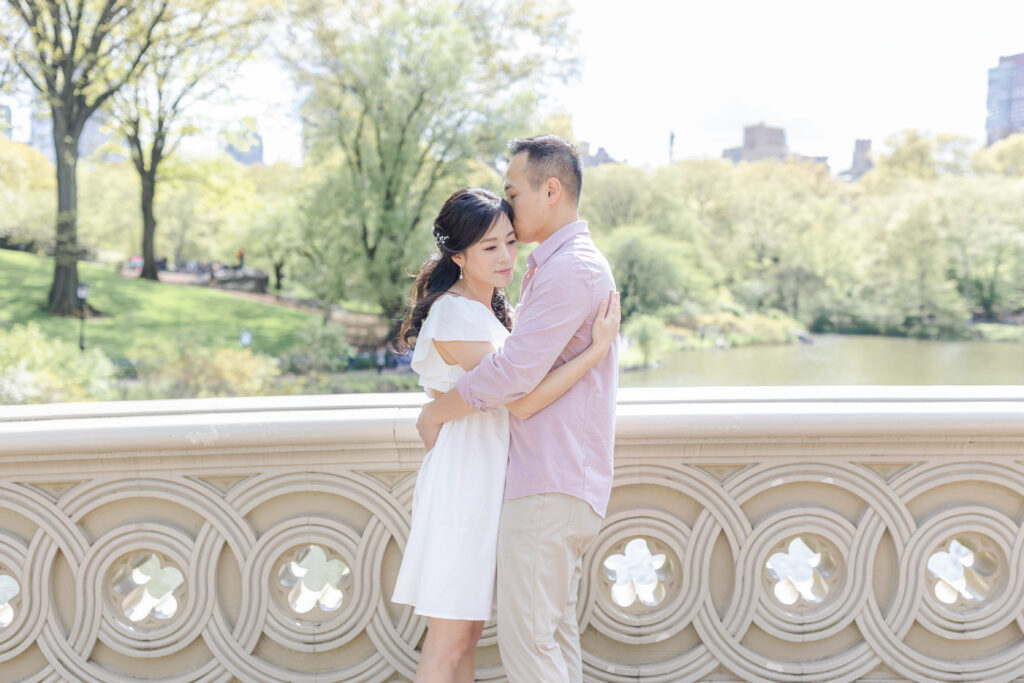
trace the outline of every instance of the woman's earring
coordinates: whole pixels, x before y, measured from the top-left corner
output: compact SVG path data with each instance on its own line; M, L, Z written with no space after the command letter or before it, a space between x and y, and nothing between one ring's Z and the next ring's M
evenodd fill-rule
M459 265L460 273L459 278L460 280L463 279L463 270L461 265Z

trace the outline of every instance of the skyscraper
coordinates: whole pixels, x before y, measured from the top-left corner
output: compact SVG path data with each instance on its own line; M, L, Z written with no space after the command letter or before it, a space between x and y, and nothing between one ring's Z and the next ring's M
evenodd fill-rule
M1000 57L998 65L988 70L988 91L987 104L988 114L986 122L987 143L991 144L1014 133L1024 132L1024 53Z

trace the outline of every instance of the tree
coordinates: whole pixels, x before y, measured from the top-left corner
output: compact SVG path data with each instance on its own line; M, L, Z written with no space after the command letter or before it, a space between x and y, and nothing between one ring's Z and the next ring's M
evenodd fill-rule
M350 293L376 303L397 328L411 269L417 268L431 248L430 231L422 228L446 193L458 185L473 159L493 166L511 133L523 133L544 84L553 77L565 77L574 70L573 42L567 31L568 10L565 3L518 3L510 0L482 3L397 0L371 1L310 0L295 4L291 15L288 58L298 81L308 87L307 130L313 131L310 157L321 165L326 177L306 220L304 246L313 273L335 273L334 280L321 282L323 296L333 302Z
M1024 133L1016 133L979 150L974 157L974 168L978 173L983 175L994 174L1015 177L1024 177Z
M676 306L686 301L705 301L711 297L712 283L693 254L692 245L653 232L650 228L642 226L623 226L601 242L602 248L608 256L621 297L623 321L637 314L653 314L669 306Z
M879 214L887 219L873 226L872 263L867 272L866 283L859 295L871 303L872 320L881 332L900 332L914 336L945 336L962 332L968 309L958 294L955 280L949 278L949 249L940 207L931 188L925 188L920 191L880 198Z
M175 155L164 160L163 190L157 198L156 213L163 217L164 228L157 236L157 247L165 253L172 253L175 263L180 267L189 261L226 263L234 259L238 247L244 244L259 210L254 180L244 167L225 153L209 158L183 160Z
M154 244L157 223L154 207L161 162L173 154L183 137L195 130L194 118L186 115L195 103L209 98L248 55L257 42L253 34L263 19L258 5L245 2L218 0L179 0L169 11L153 38L153 44L143 60L141 69L111 101L117 127L129 144L132 161L141 181L142 244L143 266L140 277L153 280L158 280Z
M824 165L793 161L761 161L755 163L738 165L732 196L733 211L728 240L722 251L731 262L728 269L732 274L736 293L745 304L756 310L771 308L788 308L793 299L791 291L788 297L784 280L802 290L813 284L810 264L786 272L789 267L795 265L789 252L791 245L803 241L814 226L818 209L822 200L832 189Z
M966 137L948 134L933 135L915 130L906 130L888 137L885 142L890 151L879 156L876 166L866 179L871 185L885 184L892 185L894 180L906 179L933 180L941 174L963 175L970 169L972 142Z
M606 164L587 171L582 191L581 214L588 222L592 231L606 233L620 226L644 222L651 204L650 173L643 169L636 168L623 164Z
M949 255L951 268L960 282L965 307L982 306L986 320L996 320L996 307L1010 305L1016 282L1014 264L1019 260L1024 241L1021 231L1022 216L1020 207L1024 205L1024 183L1017 179L997 177L984 178L972 177L951 177L939 183L937 202L945 234L951 249Z
M48 297L50 315L70 315L78 312L77 173L80 136L87 120L135 75L152 43L156 29L164 19L170 0L67 0L63 2L31 0L5 0L0 7L0 52L5 52L17 67L18 75L38 91L49 106L53 122L58 200L54 275Z
M638 347L642 360L642 367L647 368L653 363L659 361L662 354L671 342L665 324L658 318L647 314L636 316L629 321L624 328L623 332L626 337Z
M253 218L252 228L245 242L250 246L250 254L269 260L274 272L274 288L281 291L285 265L299 247L297 219L300 213L302 195L305 191L304 179L300 170L282 163L267 167L254 166L248 170L255 185L257 209Z
M52 232L53 219L52 194L54 187L53 168L42 154L27 145L13 142L0 135L0 206L4 207L0 215L0 245L13 244L35 251L42 251Z

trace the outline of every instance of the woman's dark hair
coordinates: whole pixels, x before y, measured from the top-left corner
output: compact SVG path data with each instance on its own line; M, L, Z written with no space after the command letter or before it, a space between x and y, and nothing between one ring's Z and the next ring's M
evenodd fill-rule
M500 214L504 214L511 224L513 217L512 206L490 190L474 187L460 190L451 195L443 205L433 223L433 235L438 251L429 257L417 275L409 295L409 312L402 323L395 347L403 353L415 346L415 339L433 303L459 280L459 267L452 258L482 239ZM503 291L496 288L492 296L492 308L496 317L507 329L511 330L511 317L507 299Z

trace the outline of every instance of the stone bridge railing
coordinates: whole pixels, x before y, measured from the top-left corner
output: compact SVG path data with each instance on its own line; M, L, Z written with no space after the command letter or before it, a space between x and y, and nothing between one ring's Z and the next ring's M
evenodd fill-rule
M615 487L604 529L586 557L579 612L589 681L989 681L1024 679L1024 387L835 387L780 389L622 390L618 410ZM418 395L369 395L0 407L0 679L40 681L400 681L412 678L426 621L388 601L406 538L415 471L422 456L414 428ZM491 623L478 650L478 680L504 680Z

